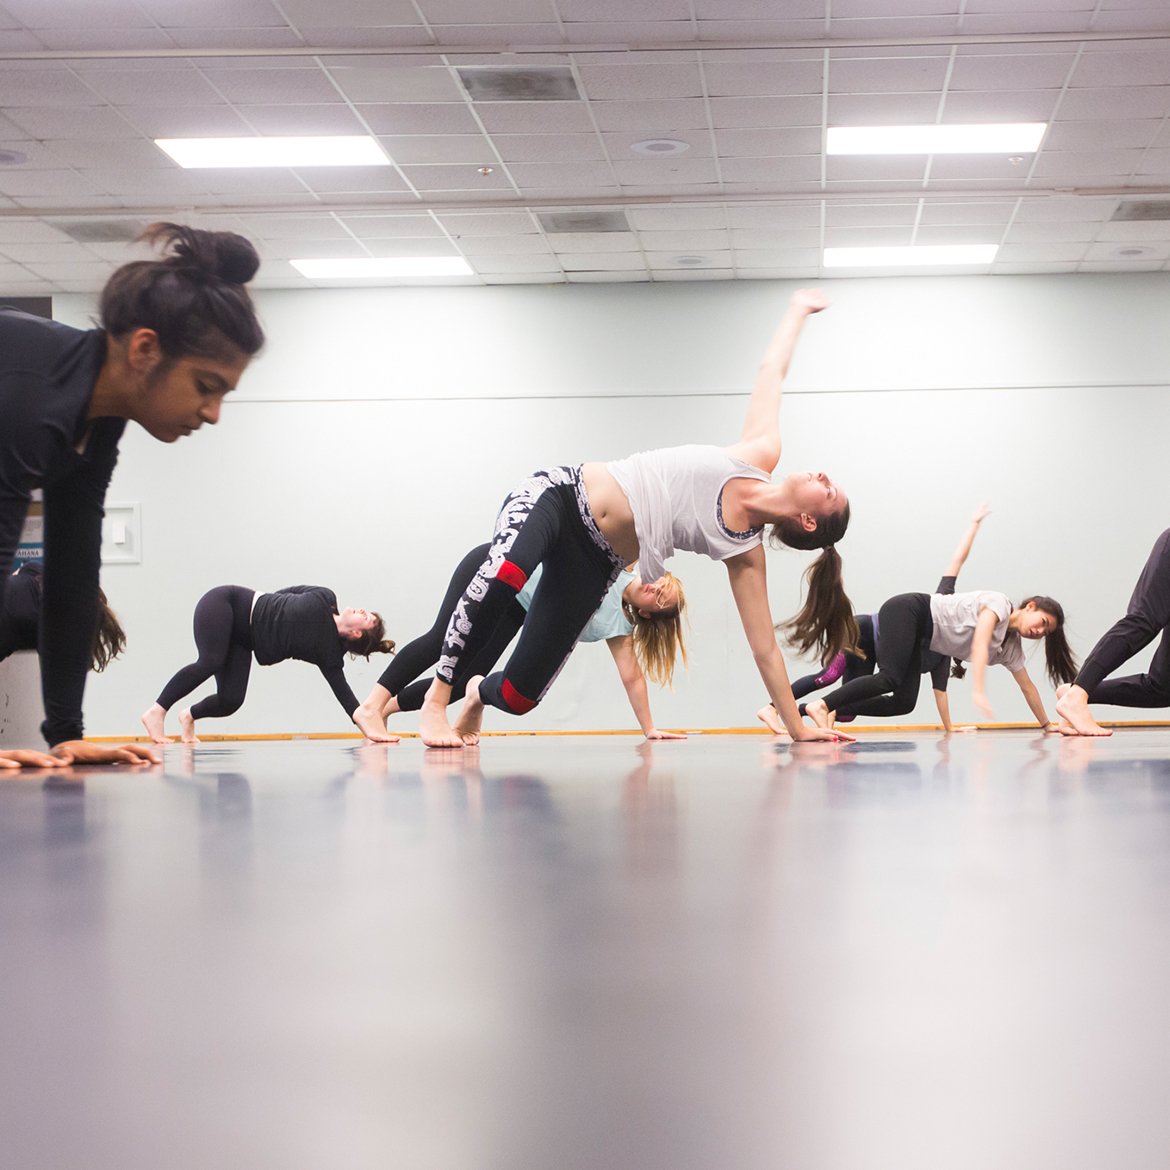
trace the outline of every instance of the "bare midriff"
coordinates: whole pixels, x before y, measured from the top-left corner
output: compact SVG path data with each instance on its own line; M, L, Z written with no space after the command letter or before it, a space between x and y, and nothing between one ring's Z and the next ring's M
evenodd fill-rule
M616 553L629 565L637 560L640 552L633 514L628 498L603 462L583 463L582 476L592 514L600 530Z

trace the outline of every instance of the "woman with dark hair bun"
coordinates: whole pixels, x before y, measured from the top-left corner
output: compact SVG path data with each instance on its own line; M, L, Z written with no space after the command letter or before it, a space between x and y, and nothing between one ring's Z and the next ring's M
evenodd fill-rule
M141 720L155 743L168 743L164 728L165 715L174 703L214 676L217 691L179 714L182 743L198 743L194 728L197 718L225 717L237 711L244 701L253 657L261 665L273 665L291 657L317 666L351 719L360 705L344 677L344 653L368 657L372 652L393 653L395 642L385 639L382 615L350 607L339 611L335 594L325 587L299 585L267 593L236 586L220 586L203 595L194 612L194 635L198 653L197 661L177 671Z
M0 616L16 549L33 489L43 489L45 524L42 631L39 644L45 717L41 730L52 753L0 753L0 766L155 761L149 749L134 744L107 749L83 742L82 700L98 615L102 507L127 419L136 422L155 438L170 443L218 419L223 398L234 386L265 339L245 285L259 268L259 256L247 240L230 232L210 232L162 222L147 229L140 238L162 249L160 259L131 262L115 271L100 296L100 328L84 331L9 309L0 309Z
M849 739L836 731L802 725L773 628L767 593L763 533L772 524L774 538L789 547L824 550L812 569L806 632L831 660L840 650L855 648L858 631L841 579L841 561L834 547L849 525L849 504L842 489L822 473L794 473L775 483L771 477L782 453L778 419L784 377L805 319L829 304L820 292L797 291L764 357L750 400L740 442L730 446L692 445L644 452L619 461L550 468L531 475L504 500L489 553L451 615L433 683L421 708L420 735L429 746L458 747L478 741L484 703L518 716L531 710L543 697L621 570L638 561L643 580L655 582L665 574L664 561L678 550L697 552L726 564L731 587L757 667L788 731L798 740ZM467 678L463 708L453 729L445 712L462 665L472 662L494 634L502 615L540 564L543 578L526 616L517 646L503 672Z

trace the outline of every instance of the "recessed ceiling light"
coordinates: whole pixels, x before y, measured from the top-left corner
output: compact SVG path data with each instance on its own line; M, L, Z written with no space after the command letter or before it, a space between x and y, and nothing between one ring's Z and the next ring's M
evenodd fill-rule
M1047 127L1046 123L1012 124L928 125L900 126L831 127L827 131L827 151L828 155L903 154L1032 153L1036 151Z
M667 155L680 154L690 149L690 144L681 140L667 139L650 139L631 144L631 150L638 153L648 155Z
M386 166L392 164L376 141L370 136L322 136L318 137L263 137L155 139L157 145L184 168L238 168L348 166Z
M825 268L846 267L898 267L921 266L987 265L994 261L998 248L996 244L980 245L942 245L851 247L825 248L823 262Z
M435 257L362 258L352 259L295 259L290 261L293 267L310 279L390 278L433 276L470 276L475 274L463 257Z

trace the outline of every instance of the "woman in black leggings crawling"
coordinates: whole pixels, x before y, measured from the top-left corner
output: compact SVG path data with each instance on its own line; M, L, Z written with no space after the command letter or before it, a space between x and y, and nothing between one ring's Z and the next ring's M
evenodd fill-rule
M873 674L876 666L879 624L879 614L854 614L860 632L857 642L860 655L843 650L819 672L804 676L792 684L793 696L799 700L840 680L847 684L857 678ZM951 723L947 693L947 681L951 664L949 659L934 651L928 651L922 657L922 672L931 674L935 700L945 732L976 730L973 726L955 728ZM958 576L969 554L982 521L990 511L984 503L976 510L947 570L934 591L938 594L954 594ZM757 711L757 716L775 735L786 734L774 706L769 704ZM851 722L857 715L838 715L836 722ZM801 715L807 714L806 705L801 703L798 708Z
M193 621L198 660L177 672L141 720L155 743L170 742L164 732L165 715L172 705L214 675L218 690L179 714L182 743L196 743L194 720L206 717L225 717L237 711L244 702L253 654L259 665L270 665L292 658L317 665L350 718L359 705L343 674L344 654L392 653L395 643L384 639L384 622L379 614L351 608L338 612L335 594L325 587L299 585L267 594L238 586L220 586L206 593L196 607Z
M1038 692L1027 671L1021 639L1045 639L1047 673L1054 686L1072 680L1077 670L1064 633L1064 614L1060 605L1049 597L1034 595L1015 607L1004 594L987 590L949 595L917 593L900 594L886 601L878 612L877 673L852 680L823 699L808 703L805 712L821 727L831 727L837 715L891 717L909 713L916 705L925 656L931 652L956 660L955 675L961 678L965 672L960 662L973 664L972 698L987 719L995 718L985 694L986 666L1003 664L1012 674L1043 730L1056 731L1056 725L1049 722Z

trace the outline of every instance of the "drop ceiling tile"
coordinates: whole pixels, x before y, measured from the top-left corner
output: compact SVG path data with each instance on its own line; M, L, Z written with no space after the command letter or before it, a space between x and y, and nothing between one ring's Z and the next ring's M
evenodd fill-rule
M1122 88L1070 89L1065 94L1058 111L1061 119L1082 120L1121 120L1164 117L1170 110L1170 85L1157 85Z
M342 224L355 236L362 241L409 238L445 238L441 227L428 215L354 215L341 215Z
M616 191L616 183L609 165L603 162L587 163L553 163L549 164L527 163L510 164L509 169L518 185L523 189L537 188L546 189L559 189L562 193L576 187L606 188Z
M590 200L613 199L617 194L630 195L648 193L656 196L661 195L662 191L642 192L629 188L620 188L613 185L590 187L573 187L570 191L563 186L537 187L525 185L522 192L525 200L532 205L537 205L546 200L563 201L568 195L577 200Z
M550 0L478 0L475 9L476 18L484 23L504 24L521 23L540 23L554 20L554 11ZM432 24L457 24L466 22L469 10L466 0L420 0L419 6L424 17Z
M622 133L604 132L601 137L611 157L615 159L625 157L634 159L651 157L632 150L633 145L646 140L648 136L644 133ZM688 158L708 157L712 155L710 131L704 130L682 132L669 135L673 139L687 143L689 148L685 153ZM672 157L661 154L660 158Z
M646 252L705 252L709 250L726 250L731 246L727 229L710 229L698 231L641 231L638 236Z
M22 52L43 50L44 46L38 35L25 31L6 31L0 30L0 50L7 52Z
M203 75L227 100L235 104L270 105L275 104L324 104L341 103L343 99L324 71L315 66L299 69L204 69Z
M562 267L567 272L590 271L609 271L616 272L645 271L645 262L640 252L583 252L579 253L557 253Z
M1170 177L1170 149L1152 149L1143 153L1140 162L1135 169L1134 174L1145 179L1152 177Z
M803 95L821 95L823 82L823 65L819 60L806 60L793 62L713 63L703 65L710 97L749 97Z
M175 47L173 39L165 30L151 28L126 30L66 29L39 30L36 35L44 49L68 51L136 50L167 49Z
M6 68L0 69L0 107L44 106L77 107L101 105L103 99L70 73L49 63L40 73L11 68L9 63L5 63Z
M1020 33L1082 32L1088 29L1089 15L1086 11L1063 12L1029 11L1034 6L1027 4L1022 11L1007 13L976 13L964 15L962 32L973 34L989 34L1002 35Z
M805 155L774 158L728 158L721 161L720 172L724 181L730 183L765 183L784 188L794 183L819 181L821 173L821 162L819 156Z
M263 28L259 29L239 28L232 30L231 43L235 48L268 49L298 47L304 43L302 38L290 28ZM182 48L199 49L219 48L224 45L225 35L219 28L210 28L169 29L169 37L174 44Z
M469 260L476 271L484 274L501 275L509 273L547 273L561 275L562 268L553 257L521 253L500 253L492 255L477 256Z
M1050 90L1006 91L990 91L948 92L944 106L942 122L948 124L959 124L975 122L1007 122L1048 121L1052 116L1060 97L1059 92Z
M85 247L72 241L46 243L13 243L0 245L0 253L6 261L19 264L36 263L55 263L92 262L96 259Z
M1058 195L1043 198L1027 199L1022 202L1016 217L1017 222L1100 222L1111 216L1119 201L1111 196L1094 198Z
M711 231L724 228L727 223L727 214L722 207L684 206L669 207L634 207L627 212L627 217L634 228L643 233L650 231L685 232Z
M488 139L480 133L475 135L387 136L380 138L381 145L395 162L406 164L462 164L477 167L485 165L497 166L499 161Z
M624 185L658 186L676 186L680 184L705 183L715 183L718 178L713 160L683 156L642 160L630 159L613 160L612 169L619 182Z
M966 181L978 182L998 180L1022 185L1026 180L1034 155L1007 156L1003 155L935 155L931 163L930 182L932 186L945 185L953 182ZM1009 162L1009 156L1023 159L1018 163Z
M838 38L887 38L933 36L947 36L956 32L957 22L954 16L925 16L906 18L881 17L870 19L833 19L831 26L831 35Z
M815 280L819 278L820 272L820 266L819 262L795 267L769 268L764 269L742 268L737 270L737 278L742 280L803 281Z
M598 101L590 104L600 130L634 133L647 137L674 137L685 131L706 128L708 124L705 103L700 99L676 99L652 101Z
M717 20L733 22L762 22L775 16L776 6L765 0L694 0L695 15L701 20ZM785 0L784 15L789 20L815 19L821 21L822 31L825 14L824 0Z
M1098 11L1093 23L1093 30L1098 31L1141 31L1158 28L1165 17L1165 8L1146 7L1126 10L1108 11L1105 7Z
M736 265L738 269L763 268L772 269L818 267L821 261L821 250L815 246L810 248L792 248L761 250L736 250Z
M272 260L313 259L359 259L368 258L370 252L359 243L351 239L337 240L332 239L316 240L289 240L269 241L265 243L264 254L266 262Z
M703 91L698 65L596 65L582 64L578 70L587 97L593 100L617 100L626 101L701 98Z
M285 27L287 22L270 0L199 0L198 4L191 4L189 0L139 0L138 6L151 19L164 28L191 27L218 27L226 29L236 27Z
M1165 86L1170 75L1170 49L1153 49L1113 51L1101 50L1084 52L1074 72L1071 84L1073 88L1088 88Z
M1001 55L959 55L955 60L949 87L951 91L993 91L1001 89L1022 90L1061 89L1076 57L1073 52L1061 53L1005 53Z
M991 270L998 275L1021 275L1071 273L1079 271L1079 266L1076 262L1060 263L1002 263L997 259Z
M447 67L433 67L411 68L401 64L396 67L345 66L331 68L330 73L347 97L355 103L465 103L464 93Z
M405 45L414 46L431 46L435 39L419 24L412 26L384 26L362 28L353 26L305 28L302 35L308 37L316 48L388 48Z
M128 170L159 169L173 170L179 168L151 140L141 137L134 139L117 139L112 141L67 139L45 144L46 154L56 158L59 165L81 168L96 167L122 167Z
M1141 244L1121 243L1114 241L1102 241L1091 245L1085 254L1084 260L1090 262L1148 263L1152 261L1164 261L1170 258L1170 239L1165 239L1159 242L1145 242ZM1139 256L1125 255L1127 251L1135 250L1140 247L1144 254Z
M775 157L797 155L820 154L822 133L818 126L788 129L721 129L715 132L720 158L753 157Z
M241 105L236 107L240 115L258 134L306 136L317 135L358 135L366 133L366 128L346 104L332 105Z
M828 119L831 126L920 124L934 121L938 110L939 100L938 94L922 93L901 94L830 95L828 101ZM818 110L817 125L821 121Z
M461 248L444 237L432 238L409 238L393 240L384 240L364 241L365 246L374 257L383 258L428 256L430 257L461 255Z
M50 224L34 220L0 219L0 247L6 244L30 243L60 243L68 241L68 236Z
M296 195L311 199L303 185L293 172L281 169L235 170L209 169L198 172L200 182L205 189L216 195L228 195L251 194L267 198L283 194Z
M1085 243L1053 243L1013 244L1009 243L1001 246L997 255L997 262L1001 261L1005 263L1068 262L1080 261L1088 247Z
M901 18L924 16L936 17L957 15L960 10L960 0L897 0L893 2L888 1L881 6L882 15ZM874 17L875 7L873 0L833 0L832 15L834 19L846 19L869 18Z
M408 188L402 177L394 167L319 167L298 169L294 172L308 189L319 194L332 194L356 192L406 194Z
M660 251L646 251L646 261L651 270L682 271L696 271L716 269L731 269L734 265L734 256L729 248L721 249L683 249ZM678 263L680 257L693 258L700 255L704 260L705 264L692 266Z
M1170 221L1123 221L1111 222L1107 221L1100 224L1096 238L1101 241L1142 243L1170 239Z
M117 167L93 167L85 170L84 176L105 195L136 196L145 198L185 200L195 195L208 194L211 190L205 178L198 172L179 169L147 169L132 171Z
M628 0L558 0L557 7L561 16L566 22L593 21L619 22L629 20L633 15ZM640 0L635 11L638 20L669 21L688 20L691 14L689 0Z
M602 232L598 233L548 233L546 237L552 249L558 253L583 254L589 252L603 253L607 255L622 252L638 252L639 244L637 236L632 232Z
M877 203L869 205L826 204L825 223L827 227L859 228L873 226L896 226L912 228L919 214L918 201L906 203Z
M1140 119L1123 121L1098 120L1092 121L1058 121L1048 129L1043 142L1043 149L1055 151L1077 151L1140 147L1146 147L1152 144L1159 131L1166 124L1160 119Z
M914 239L915 245L999 244L1002 234L1002 228L976 225L924 226L920 225Z
M585 102L530 102L482 103L475 110L489 134L510 134L590 133L594 129ZM598 103L595 109L604 109L606 103Z
M756 128L774 129L779 127L820 126L822 121L822 103L819 97L715 98L711 100L712 122L717 129Z
M492 141L506 163L604 162L605 155L597 134L561 135L495 135Z
M21 28L21 23L2 9L0 9L0 30L10 31L11 30L17 30Z
M923 207L919 223L923 225L976 225L1003 226L1008 223L1016 206L1016 200L997 203L975 202L937 203L927 202Z
M126 0L25 0L5 0L4 8L9 15L19 21L27 28L35 30L56 28L131 29L149 27L151 22L138 5Z
M1157 259L1146 261L1123 260L1119 258L1109 262L1085 261L1077 265L1076 272L1121 272L1162 271L1165 267L1165 262Z
M731 280L736 278L735 272L730 268L700 268L652 269L651 276L655 282L704 281Z
M802 228L819 228L821 221L821 209L819 203L789 204L770 206L729 206L726 213L729 227L747 230L786 231Z
M400 168L408 181L420 192L443 191L481 191L485 193L514 192L514 188L505 170L497 166L490 175L480 175L477 167L462 165L424 165L405 165Z
M310 215L252 214L240 217L240 231L244 235L270 241L289 240L318 240L351 239L350 233L328 213L320 212Z
M693 38L693 25L688 21L677 21L565 22L563 26L567 40L572 44L617 44L634 42L645 43L686 41ZM590 55L601 58L602 54Z
M619 283L650 282L650 275L643 269L641 272L578 271L567 272L565 278L570 283Z
M494 256L505 252L515 255L526 255L551 257L552 251L542 235L534 233L509 236L485 236L479 237L460 235L456 237L457 246L467 257Z
M559 26L550 20L547 24L520 24L486 25L467 24L455 25L433 25L433 30L439 45L481 46L490 50L502 44L534 44L539 45L558 44L562 40ZM452 64L462 64L459 60L453 59ZM526 64L535 64L526 58Z
M926 172L926 159L921 156L829 156L826 161L826 174L829 181L873 182L896 181L916 181L921 184Z
M936 57L874 58L832 60L829 69L829 94L872 94L939 93L946 77L948 56L942 55Z
M6 169L0 171L0 194L12 197L39 196L55 196L59 198L74 196L81 198L101 193L95 184L74 170L27 170Z
M37 277L58 283L70 282L87 288L104 285L114 267L106 261L95 261L86 262L50 263L29 263L26 267Z
M820 231L818 227L771 228L731 228L731 239L733 247L738 251L769 251L818 247L820 243Z
M441 214L440 218L444 227L454 236L468 235L472 237L503 236L510 237L538 231L532 217L525 212L508 211L491 213L467 213L449 212ZM507 251L502 243L499 251Z
M29 169L34 170L55 170L70 165L50 148L48 144L28 139L21 139L13 141L3 141L2 146L25 155L27 162L12 164L0 164L0 174L12 170L17 171Z
M912 228L905 226L890 226L871 225L863 227L851 228L826 227L824 235L825 246L832 247L900 246L909 246L912 241Z
M104 98L114 106L183 107L214 106L223 104L225 99L204 76L194 69L182 66L175 68L161 68L126 72L114 70L92 70L85 73L85 81ZM286 71L270 70L272 76L282 76Z
M1037 162L1034 172L1035 179L1056 178L1083 178L1087 176L1111 177L1115 180L1128 174L1141 162L1143 152L1136 149L1119 149L1076 152L1043 152Z
M118 111L128 123L150 138L167 137L182 137L249 136L254 132L235 109L227 105L192 107L156 107L145 106L125 107Z
M566 279L564 275L559 273L553 274L533 273L529 274L519 273L481 274L481 279L485 285L491 286L529 284L534 284L548 285L565 283Z
M59 140L64 139L93 139L140 138L141 132L125 120L121 113L107 107L91 106L87 107L31 107L9 108L4 111L8 119L34 138Z
M328 4L317 0L281 0L281 10L295 26L305 29L329 28L342 30L373 27L422 25L412 0L329 0ZM320 43L315 36L308 43Z
M451 134L474 134L480 131L475 119L466 106L445 103L437 104L419 104L394 103L390 104L362 104L355 107L376 135Z

